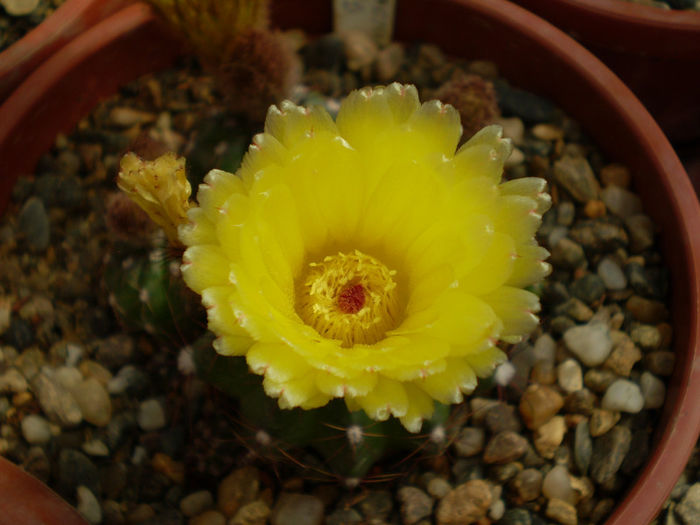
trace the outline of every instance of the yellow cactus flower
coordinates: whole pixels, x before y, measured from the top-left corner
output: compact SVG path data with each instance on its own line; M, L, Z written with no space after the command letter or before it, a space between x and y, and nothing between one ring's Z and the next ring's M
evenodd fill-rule
M150 218L154 222L164 230L169 241L174 244L180 244L177 230L180 225L187 222L186 214L191 205L189 199L191 192L191 188L185 173L185 159L176 157L174 153L168 153L152 161L145 161L133 153L128 153L121 159L120 170L117 181L118 187L146 212Z
M495 343L527 335L537 324L538 297L522 288L540 281L548 272L547 251L537 245L533 237L550 202L543 179L527 178L501 183L502 168L512 148L497 126L486 127L455 152L462 132L457 110L436 100L421 104L415 87L396 83L386 87L367 88L351 93L344 101L335 122L322 107L301 108L288 101L269 109L264 132L256 136L237 175L213 169L198 190L198 206L188 211L189 223L178 230L186 248L182 269L186 283L203 297L210 329L218 335L214 348L221 354L245 356L251 371L264 376L263 389L283 407L319 408L333 398L343 397L350 410L362 409L375 421L397 416L408 430L416 432L433 411L434 401L456 403L473 390L479 377L488 376L506 357Z

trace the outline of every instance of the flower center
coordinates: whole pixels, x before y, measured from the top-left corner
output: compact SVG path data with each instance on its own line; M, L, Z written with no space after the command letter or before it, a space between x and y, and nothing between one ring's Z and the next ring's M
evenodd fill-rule
M397 326L400 313L400 306L394 278L396 271L390 270L378 260L357 250L349 254L340 253L332 256L327 256L320 262L311 262L306 273L301 280L297 289L296 309L301 319L324 337L341 340L344 347L350 347L355 344L372 344L384 338L387 331Z

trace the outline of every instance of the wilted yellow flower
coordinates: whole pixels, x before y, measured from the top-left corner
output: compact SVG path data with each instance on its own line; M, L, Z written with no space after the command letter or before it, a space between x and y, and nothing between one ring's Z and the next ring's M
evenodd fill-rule
M265 29L269 23L269 0L148 0L157 7L164 17L179 34L183 35L199 56L207 63L218 63L227 52L229 42L244 29Z
M187 211L191 206L189 199L191 192L191 188L185 173L185 159L176 157L174 153L168 153L152 161L145 161L133 153L128 153L121 159L117 185L123 191L148 214L151 219L164 230L168 239L172 243L179 244L177 229L179 225L187 222Z
M189 210L190 224L179 228L185 246L182 271L188 285L203 296L210 329L218 335L214 348L223 355L245 355L251 371L264 376L263 387L284 408L322 406L334 397L343 397L351 410L362 409L375 421L397 416L408 430L419 431L423 419L432 415L434 402L457 403L506 356L495 346L499 339L512 340L530 332L537 324L538 297L522 288L539 281L548 273L547 252L535 243L534 234L550 201L543 179L527 178L501 183L502 167L512 148L497 126L484 128L455 153L462 132L458 114L452 107L436 101L421 104L414 86L394 85L354 91L342 104L336 123L321 107L303 108L286 101L268 112L264 133L257 135L236 176L216 169L208 174L198 193L199 206Z

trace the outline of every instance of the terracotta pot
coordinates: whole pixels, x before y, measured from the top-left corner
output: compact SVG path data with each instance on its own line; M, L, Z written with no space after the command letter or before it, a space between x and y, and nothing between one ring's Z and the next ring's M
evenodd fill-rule
M645 210L661 228L661 247L671 274L673 294L671 300L677 363L649 462L608 523L618 525L648 523L662 506L684 466L700 431L700 411L695 410L700 393L700 331L700 243L695 232L700 231L700 207L681 164L660 128L628 88L593 55L552 25L505 0L401 0L396 21L396 37L401 40L434 42L448 53L462 57L492 59L512 83L552 99L580 123L613 161L623 162L631 168L635 186L644 201ZM19 174L32 172L39 155L48 149L58 132L66 132L102 98L143 73L170 65L175 53L172 41L155 25L149 10L140 4L125 9L76 39L35 71L0 109L0 210L5 207L10 189ZM300 27L311 33L327 32L331 27L330 1L308 0L301 9L295 0L275 0L272 20L283 28Z
M88 525L86 521L69 505L45 485L4 458L0 457L0 525L18 525L22 524L51 525Z
M51 15L35 28L0 54L0 101L4 100L12 91L19 84L46 59L79 34L116 11L126 6L131 0L68 0Z
M663 11L656 8L615 0L513 0L553 23L576 38L613 70L639 97L659 123L671 140L683 142L700 139L700 28L700 12L686 11Z

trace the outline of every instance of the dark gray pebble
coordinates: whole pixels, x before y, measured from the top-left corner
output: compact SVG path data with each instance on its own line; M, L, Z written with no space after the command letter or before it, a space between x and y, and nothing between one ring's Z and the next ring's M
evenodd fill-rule
M36 197L30 197L25 203L19 213L18 218L18 230L22 234L29 249L36 252L42 252L46 250L48 246L50 238L50 221L44 205L40 199Z
M98 470L94 463L82 452L72 449L62 449L59 455L58 463L57 490L65 497L72 498L75 493L77 487L81 485L86 486L92 493L96 495L100 493L100 478Z
M547 122L553 120L557 113L555 106L548 100L526 91L512 87L508 83L501 79L494 80L494 86L502 112L507 115L514 115L519 117L528 122Z
M590 469L592 479L598 483L601 484L609 480L616 474L623 462L630 448L632 436L630 429L621 425L617 425L602 436L594 440L593 451L591 458Z
M591 305L602 298L606 289L604 282L597 274L592 273L588 273L572 283L570 290L573 295L585 303Z

